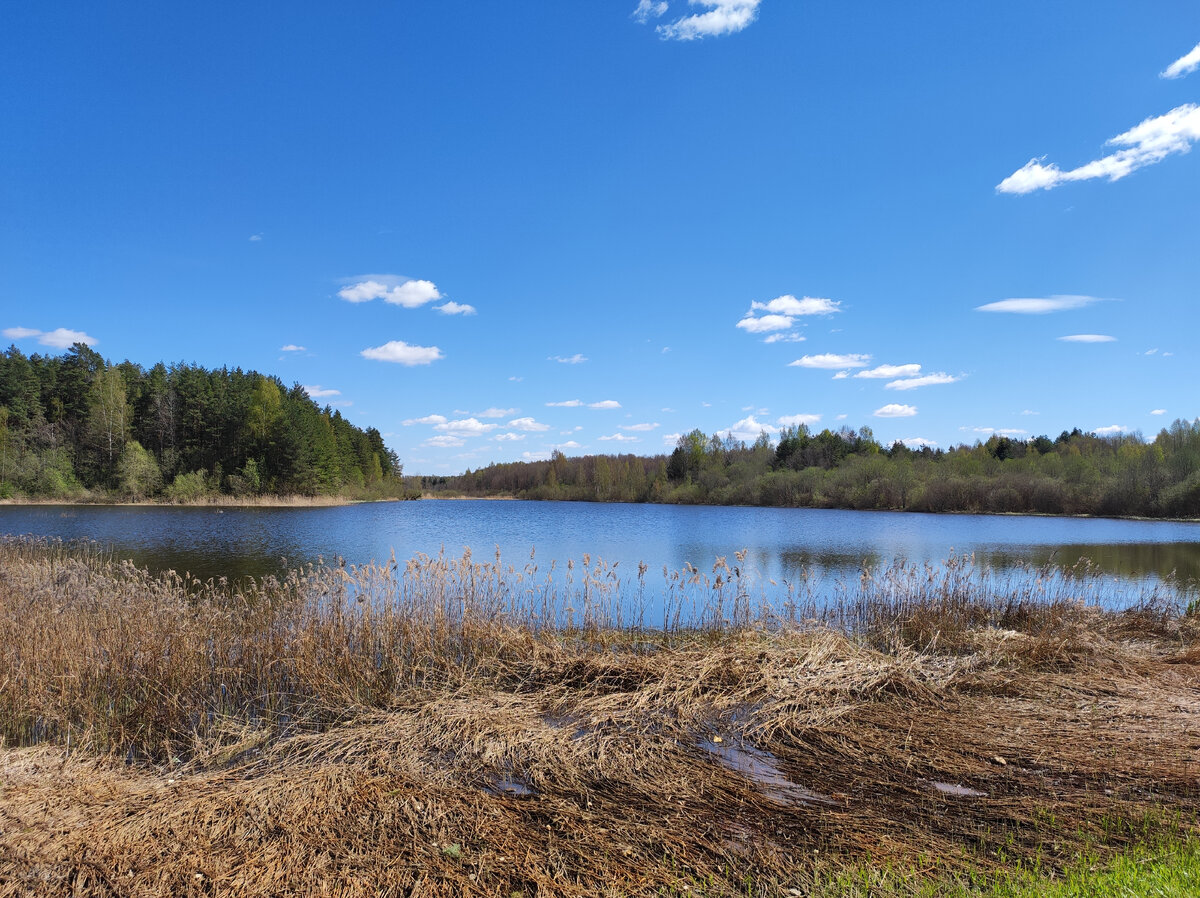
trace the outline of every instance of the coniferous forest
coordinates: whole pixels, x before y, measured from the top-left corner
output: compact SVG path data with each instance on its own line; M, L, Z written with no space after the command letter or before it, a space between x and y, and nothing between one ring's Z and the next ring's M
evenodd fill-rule
M1075 429L1053 438L1044 435L1025 440L995 435L985 441L944 450L926 447L914 450L899 442L884 448L868 429L812 432L804 426L784 429L776 441L764 433L752 444L695 430L681 437L671 454L644 457L633 455L567 457L555 451L549 460L492 465L451 478L421 478L425 494L504 495L535 499L751 505L917 511L1121 515L1157 517L1200 517L1200 422L1176 421L1148 443L1138 434L1099 435Z
M298 384L288 388L278 378L239 369L208 370L196 365L158 363L148 370L128 361L113 365L85 344L77 343L61 356L25 355L13 346L0 356L0 497L159 499L188 503L222 495L240 498L274 495L380 498L403 495L400 461L374 428L361 430L328 406L321 408Z

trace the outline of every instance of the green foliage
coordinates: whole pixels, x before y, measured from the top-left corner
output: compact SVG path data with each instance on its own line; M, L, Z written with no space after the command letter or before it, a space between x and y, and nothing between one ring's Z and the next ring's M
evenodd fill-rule
M784 429L775 445L761 435L752 445L695 430L680 437L669 456L588 456L568 458L556 452L548 462L495 464L458 477L427 479L420 484L423 491L483 495L503 494L535 499L753 505L929 511L1200 517L1200 422L1177 421L1148 444L1137 434L1106 436L1066 430L1054 442L1044 435L1025 441L994 435L985 442L943 450L911 449L900 442L884 450L869 429L824 430L814 435L804 425Z
M360 430L331 408L318 406L298 384L289 390L276 378L237 369L208 370L195 365L158 363L147 371L129 361L113 366L88 347L77 343L64 356L25 356L13 346L0 355L0 490L7 494L68 498L92 489L134 499L160 496L181 502L221 490L241 497L264 494L349 494L382 498L403 495L402 466L376 429Z

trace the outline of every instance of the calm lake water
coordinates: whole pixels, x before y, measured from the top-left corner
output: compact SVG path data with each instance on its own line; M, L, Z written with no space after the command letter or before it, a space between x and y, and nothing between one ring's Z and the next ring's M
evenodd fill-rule
M977 561L998 571L1013 571L1026 564L1073 564L1085 556L1121 586L1164 580L1175 570L1181 583L1200 583L1200 524L1040 517L952 515L799 509L505 501L424 500L327 508L203 508L43 506L0 506L0 532L97 541L117 555L158 570L172 569L199 577L263 575L320 558L361 563L445 552L456 556L469 546L478 560L492 560L497 546L506 562L522 568L535 548L540 571L585 555L621 564L619 570L632 579L641 560L660 578L663 565L675 570L688 563L708 572L719 555L734 563L734 552L749 549L743 568L758 585L808 575L817 595L832 595L838 582L856 578L864 563L876 568L897 561L940 564L953 554L974 553Z

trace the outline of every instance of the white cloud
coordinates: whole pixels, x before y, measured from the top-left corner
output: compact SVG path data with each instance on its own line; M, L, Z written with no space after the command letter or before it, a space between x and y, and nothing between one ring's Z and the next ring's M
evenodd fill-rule
M958 382L961 378L942 372L933 372L921 376L898 379L885 384L885 389L900 390L909 390L931 385L948 384Z
M437 425L447 423L447 417L436 414L432 414L424 417L412 419L407 419L402 421L402 426L410 426L420 424Z
M595 409L616 409L621 408L620 403L614 400L605 400L588 404L588 408Z
M573 440L570 440L560 444L558 444L553 448L562 449L576 449L581 447L581 444Z
M309 397L315 399L342 395L340 391L335 389L327 389L323 388L319 385L311 385L313 386L304 385L302 387Z
M1151 415L1160 416L1166 414L1166 409L1155 409L1150 412Z
M1200 139L1200 105L1183 104L1163 115L1146 119L1133 128L1109 140L1106 145L1125 148L1074 169L1063 171L1055 163L1043 164L1044 157L1034 158L996 186L997 193L1025 194L1041 189L1048 190L1067 182L1106 178L1112 183L1143 167L1158 163L1170 155L1188 152L1192 143Z
M840 303L826 298L806 297L799 299L788 293L766 303L752 302L751 310L798 317L810 315L825 315L841 312Z
M603 441L632 442L640 442L640 438L620 433L598 437L598 440Z
M736 327L755 334L786 330L792 327L794 323L793 318L783 315L771 314L755 317L748 313L744 318L737 322Z
M1054 295L1046 298L1011 298L989 303L976 307L976 311L1027 314L1046 314L1066 310L1081 308L1096 302L1105 301L1095 297L1078 295Z
M910 448L918 449L927 447L932 448L938 445L936 441L930 440L920 437L910 437L899 441Z
M631 425L625 425L619 426L619 429L634 432L647 432L658 428L660 424L656 422L654 423L642 423Z
M832 379L846 379L850 377L850 372L846 370L842 370L837 372Z
M22 327L5 328L2 332L3 336L8 339L17 340L38 336L42 334L40 330Z
M778 433L778 428L771 425L758 422L754 415L750 415L727 428L725 433L737 440L750 441L757 439L761 432Z
M348 302L359 303L381 298L386 302L408 308L414 308L444 298L432 281L417 279L407 279L392 275L368 276L338 291L338 296Z
M390 341L382 346L364 349L360 354L364 358L395 363L407 366L427 365L445 356L437 346L427 347L410 345L402 341Z
M1144 352L1143 355L1149 356L1154 355L1158 353L1158 348L1153 348Z
M424 447L441 448L449 448L460 447L465 444L464 440L455 436L447 435L433 436L420 445Z
M741 32L755 20L761 0L689 0L690 5L708 7L708 11L679 18L672 22L657 26L656 31L665 40L678 40L685 41Z
M998 429L990 427L964 427L959 428L960 430L978 434L987 435L997 434L1007 436L1025 435L1029 432L1025 429L1015 428L1002 428Z
M782 427L797 427L801 425L808 426L819 422L822 416L819 414L796 414L798 415L783 416L777 419L777 423Z
M879 379L912 377L918 375L921 369L921 365L912 363L900 365L881 365L871 369L856 372L853 376L857 378Z
M251 242L261 242L263 238L261 234L253 234L247 239Z
M914 406L891 403L884 406L876 410L873 414L875 417L888 418L910 417L917 414L917 408Z
M306 351L306 347L294 344L287 344L282 346L279 351L286 352L301 352Z
M1105 426L1096 428L1094 431L1097 435L1113 435L1126 432L1130 429L1123 425L1114 424L1114 425Z
M584 355L577 353L569 357L557 356L548 357L548 360L557 362L563 364L568 364L572 365L579 364L589 361Z
M1024 416L1035 416L1041 414L1038 412L1033 410L1027 409L1023 409L1020 414Z
M452 434L459 437L478 436L488 433L500 426L493 423L486 424L473 417L464 419L447 421L434 425L435 430Z
M643 25L651 18L659 18L667 12L668 8L668 3L663 0L656 2L653 0L640 0L631 17Z
M472 306L468 304L460 304L453 301L449 301L441 305L433 307L439 312L446 315L458 315L469 316L477 314L477 310Z
M508 380L511 382L522 382L524 378L520 376L515 376L509 376Z
M833 354L820 354L816 355L806 355L788 364L789 367L799 367L819 369L830 369L861 368L869 364L872 357L868 354L849 354L845 355Z
M662 438L664 445L675 446L682 435L679 431L675 433L663 434Z
M775 333L766 337L763 342L769 344L781 342L802 342L807 339L804 335L794 332L789 332L785 333Z
M1066 342L1087 343L1102 343L1115 342L1117 338L1108 335L1092 334L1075 334L1058 337L1057 340Z
M582 400L574 399L570 400L555 402L550 402L544 403L548 407L566 407L571 408L583 406Z
M38 335L39 344L65 350L77 342L90 346L96 345L98 340L83 332L62 328L56 328L55 330Z
M532 452L527 451L522 453L522 458L527 461L545 461L550 459L550 453L543 451Z
M509 408L505 409L492 407L476 414L481 418L497 418L506 417L514 414L519 410L515 408Z
M1200 44L1197 44L1192 50L1169 65L1164 71L1160 73L1160 77L1166 79L1177 79L1196 71L1200 66Z
M498 441L515 441L524 440L528 434L508 432L508 433L499 434L491 439Z
M549 430L550 426L537 421L531 417L523 417L514 419L508 422L508 427L527 432L543 432Z

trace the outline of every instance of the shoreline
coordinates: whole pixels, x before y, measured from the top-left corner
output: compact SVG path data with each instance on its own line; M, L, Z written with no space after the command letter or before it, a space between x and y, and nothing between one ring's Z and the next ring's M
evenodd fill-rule
M398 498L362 499L338 496L266 496L247 498L220 496L189 502L175 502L164 500L144 500L68 499L14 498L0 499L0 506L62 506L200 508L208 507L225 508L238 508L269 507L274 508L337 507L361 504L406 501Z

